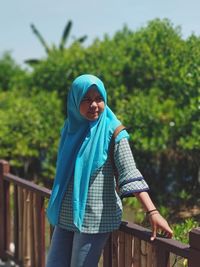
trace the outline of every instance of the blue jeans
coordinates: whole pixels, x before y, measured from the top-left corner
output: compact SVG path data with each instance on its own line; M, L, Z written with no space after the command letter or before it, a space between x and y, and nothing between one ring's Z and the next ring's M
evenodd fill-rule
M101 254L103 248L108 238L110 233L88 234L68 231L60 228L59 227L55 227L53 234L49 251L47 258L47 262L46 267L89 267L87 266L93 267L97 267Z

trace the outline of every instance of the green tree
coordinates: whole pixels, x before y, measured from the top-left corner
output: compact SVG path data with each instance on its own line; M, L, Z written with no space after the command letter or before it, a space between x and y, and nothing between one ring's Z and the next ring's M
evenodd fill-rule
M55 168L55 164L58 141L60 136L59 129L61 128L63 121L63 116L61 110L61 105L56 93L54 92L50 93L46 92L32 92L32 95L27 96L16 90L0 93L0 143L1 150L0 151L0 157L9 160L11 164L13 172L27 179L38 179L43 176L53 178Z
M0 59L0 91L6 91L10 90L14 87L18 86L24 82L25 79L26 81L26 71L21 68L14 60L11 56L9 52L5 52Z
M64 29L59 45L57 47L54 43L52 46L48 45L44 38L34 24L32 24L30 25L33 32L40 42L44 48L47 55L49 55L57 51L58 50L63 51L65 48L66 43L69 39L70 33L71 33L71 29L73 24L71 20L69 20ZM79 38L75 38L73 42L76 43L83 43L87 38L87 36L85 35ZM40 60L36 59L29 59L24 62L31 65L38 63L40 63Z
M131 145L140 168L154 189L159 185L162 191L166 190L166 195L169 190L178 190L184 187L197 192L199 172L199 156L200 150L199 125L200 65L200 38L192 35L186 40L182 39L180 27L176 27L167 19L161 20L157 19L150 22L144 27L134 32L126 27L119 31L112 37L105 35L103 40L96 39L89 47L83 47L78 41L66 48L62 44L62 49L57 48L32 69L24 83L24 93L34 95L35 90L39 91L56 92L61 102L63 117L66 113L66 97L72 80L77 76L84 73L91 73L98 76L103 80L108 93L108 104L118 115L129 129Z

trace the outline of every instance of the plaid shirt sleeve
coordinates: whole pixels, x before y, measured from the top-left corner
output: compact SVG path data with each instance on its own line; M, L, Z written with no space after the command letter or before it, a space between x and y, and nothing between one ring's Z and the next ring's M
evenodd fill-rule
M114 155L115 164L118 171L118 181L119 191L118 193L121 199L122 198L132 196L133 196L133 193L146 191L150 190L144 178L138 169L137 169L131 149L128 140L124 137L119 143L115 144Z

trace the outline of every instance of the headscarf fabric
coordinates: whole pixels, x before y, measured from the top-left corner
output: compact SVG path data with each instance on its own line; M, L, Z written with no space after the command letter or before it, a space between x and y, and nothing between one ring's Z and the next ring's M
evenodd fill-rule
M104 164L108 157L109 145L114 131L121 123L107 105L107 94L103 83L100 79L93 75L88 74L84 74L75 79L69 91L67 105L67 119L62 130L60 143L58 151L56 173L52 192L47 210L47 215L51 224L56 225L58 224L59 214L62 201L70 180L74 177L73 193L72 197L73 213L73 222L77 229L81 231L81 227L83 223L89 186L90 178L93 173ZM80 114L79 109L81 101L90 88L94 86L98 91L104 100L105 106L103 111L99 116L97 120L93 121L88 120ZM128 133L124 130L116 141L119 141L123 138L128 138Z

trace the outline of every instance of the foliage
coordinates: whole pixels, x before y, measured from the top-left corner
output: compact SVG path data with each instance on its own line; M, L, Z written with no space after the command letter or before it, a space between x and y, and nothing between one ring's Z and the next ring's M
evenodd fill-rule
M124 198L123 201L123 205L125 208L125 210L123 214L123 219L129 221L134 221L134 222L139 224L143 224L145 220L145 214L143 210L143 208L141 204L137 199L136 197L130 197L128 198Z
M59 99L63 116L64 118L66 113L66 97L72 80L78 75L85 73L91 73L98 76L103 80L108 93L108 101L109 105L127 127L130 133L130 142L138 167L145 177L151 188L152 196L163 203L172 191L180 191L186 187L188 192L198 191L199 184L198 180L200 151L199 127L200 107L200 38L192 35L186 40L182 39L180 27L176 27L168 20L156 19L134 32L126 27L116 33L113 37L105 36L103 40L96 39L90 46L85 47L76 41L66 48L63 44L61 49L53 49L27 74L22 73L23 79L14 86L12 81L16 75L10 75L9 82L13 87L32 94L33 98L26 101L31 104L34 99L35 89L41 93L57 93L55 98ZM4 77L0 75L0 84ZM15 66L14 61L11 65Z
M69 38L71 31L72 26L73 24L71 20L69 20L65 27L59 44L57 48L54 44L50 47L44 39L42 35L41 35L39 31L34 24L32 24L30 25L33 32L40 42L44 48L48 56L49 55L52 53L55 53L56 51L60 51L62 52L64 50L65 46L66 43ZM28 64L33 66L36 64L40 63L41 61L37 59L30 59L25 61ZM74 43L83 43L87 38L87 36L85 34L84 36L77 38L72 42Z
M199 222L196 221L192 218L188 218L190 219L187 219L183 222L179 224L172 226L173 234L174 232L174 237L175 239L180 241L184 243L188 243L189 241L189 231L193 230L192 229L200 226Z
M130 143L138 167L144 176L151 188L150 194L163 216L170 219L169 204L176 205L184 204L192 199L197 203L200 199L199 189L200 157L200 126L199 122L200 114L200 37L192 35L186 40L182 39L180 27L176 27L167 19L162 20L156 19L151 21L144 27L134 31L125 27L118 31L113 37L105 36L103 40L96 39L89 47L82 46L82 41L75 41L69 46L65 48L71 29L71 24L67 24L60 42L58 46L51 46L47 44L36 28L32 27L47 53L46 57L35 61L39 64L32 64L32 71L24 70L16 64L9 53L5 53L0 59L0 157L10 161L13 172L28 179L35 179L42 181L46 178L54 178L59 131L66 115L66 98L72 80L80 74L89 73L96 75L103 80L108 93L108 104L127 128L130 134ZM188 244L188 232L193 228L199 226L198 222L191 218L177 225L173 225L175 239ZM124 204L129 206L133 209L135 222L142 223L145 217L141 207L135 197L124 200Z
M6 91L10 90L17 85L19 85L25 81L26 75L26 71L22 70L20 66L16 64L14 60L8 52L5 52L0 59L0 91Z
M29 88L37 88L41 90L52 91L57 91L60 97L62 98L66 97L67 91L71 83L72 79L80 73L77 66L81 65L85 58L83 53L84 49L78 44L74 44L71 48L67 49L65 53L59 51L55 51L49 55L46 60L41 61L41 63L35 66L29 80ZM62 100L66 101L66 98Z
M124 114L120 116L129 129L131 133L131 139L134 143L135 149L144 151L155 152L161 152L166 150L170 148L173 138L173 134L172 130L174 126L173 122L174 118L174 113L176 108L176 104L174 100L170 99L165 99L162 93L159 89L151 88L147 94L139 90L134 96L130 95L131 97L123 100L118 104L119 108L119 114ZM128 105L128 109L126 108Z
M63 116L61 112L61 107L60 102L55 93L40 92L36 91L31 93L30 95L22 94L16 90L0 93L0 145L1 149L0 153L0 157L9 160L13 169L14 173L26 178L33 179L38 179L44 176L53 177L55 169L55 161L59 135L59 129L63 122Z

